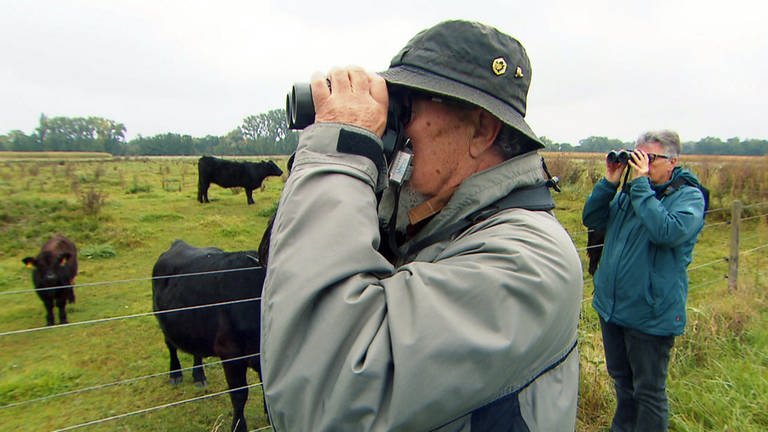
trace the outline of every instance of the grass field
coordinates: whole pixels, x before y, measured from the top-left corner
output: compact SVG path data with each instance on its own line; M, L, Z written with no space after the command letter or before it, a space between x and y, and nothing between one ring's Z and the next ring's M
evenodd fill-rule
M228 430L231 412L228 396L214 394L227 388L220 365L208 366L209 388L194 388L188 371L183 384L172 389L167 380L168 356L156 319L150 315L79 325L86 321L151 313L151 268L158 256L178 237L195 246L214 246L227 250L255 249L282 188L282 180L270 177L263 191L254 192L255 205L247 206L244 192L210 186L211 204L202 205L196 202L196 158L127 158L65 159L46 155L36 159L0 159L0 193L4 198L0 213L0 297L4 300L0 318L0 333L40 328L44 323L44 308L32 289L29 270L20 262L23 257L36 254L41 244L53 233L64 233L78 244L80 259L76 303L69 310L70 325L0 336L0 431L55 430L199 397L211 397L78 428L91 431L195 431ZM766 293L766 262L768 238L768 158L690 159L689 163L712 190L711 209L690 269L689 324L685 335L677 339L670 373L671 431L768 431L768 297ZM612 415L613 395L603 362L597 319L590 305L592 286L587 278L580 334L582 368L578 431L605 431ZM550 170L563 180L563 192L556 195L557 213L583 254L587 234L580 222L580 211L594 181L601 176L598 158L546 154ZM727 286L730 205L735 198L744 202L738 290L730 292ZM250 431L267 426L258 385L252 389L246 411ZM94 386L104 386L90 391L61 395ZM191 366L191 357L182 355L183 367ZM249 372L249 383L259 382L255 373ZM277 162L285 167L285 157Z

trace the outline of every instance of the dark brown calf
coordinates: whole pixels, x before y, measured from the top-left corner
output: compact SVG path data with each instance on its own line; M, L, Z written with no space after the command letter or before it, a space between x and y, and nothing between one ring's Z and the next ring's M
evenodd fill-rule
M76 248L74 243L62 235L55 235L43 245L39 254L35 257L26 257L21 261L34 270L32 277L36 292L45 305L47 326L54 325L53 305L57 306L59 313L59 322L63 324L67 323L66 302L75 303L74 284L78 269Z

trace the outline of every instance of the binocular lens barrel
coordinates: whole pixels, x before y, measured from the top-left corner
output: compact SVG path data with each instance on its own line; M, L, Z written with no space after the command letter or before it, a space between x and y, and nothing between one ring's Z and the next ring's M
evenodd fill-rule
M311 88L309 83L295 83L286 98L286 112L288 128L294 130L304 129L315 121L315 111L312 97Z
M606 156L606 160L611 163L627 164L630 158L630 151L624 149L620 150L611 150Z

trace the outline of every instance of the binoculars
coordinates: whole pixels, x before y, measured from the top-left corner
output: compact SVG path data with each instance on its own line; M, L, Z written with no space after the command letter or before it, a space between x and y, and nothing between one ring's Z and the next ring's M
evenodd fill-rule
M315 111L310 84L308 83L295 83L286 98L286 107L287 125L289 129L296 130L303 129L315 122ZM387 116L387 123L385 132L382 138L384 155L387 161L392 161L395 154L403 148L405 143L404 126L401 121L403 107L397 102L398 98L393 97L390 93L390 99Z
M627 164L631 157L632 151L624 149L619 150L612 150L606 154L606 160L610 163Z

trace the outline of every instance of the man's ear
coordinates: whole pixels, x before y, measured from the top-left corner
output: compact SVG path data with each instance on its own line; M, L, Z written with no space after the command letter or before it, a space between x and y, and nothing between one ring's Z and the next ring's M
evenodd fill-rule
M485 152L492 147L502 127L501 121L484 109L479 109L475 111L474 119L474 134L471 141L470 148L470 154L476 158L480 156Z

